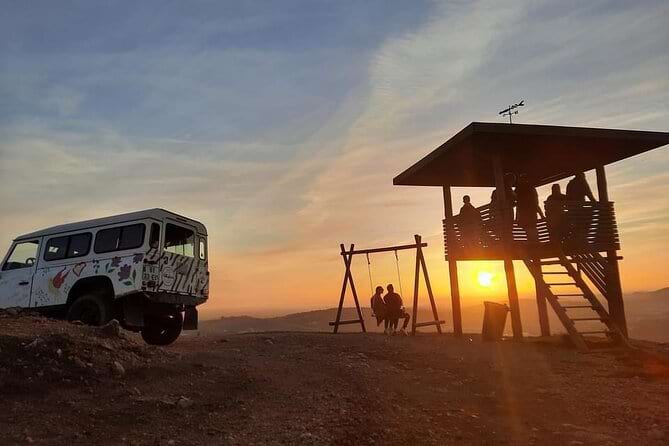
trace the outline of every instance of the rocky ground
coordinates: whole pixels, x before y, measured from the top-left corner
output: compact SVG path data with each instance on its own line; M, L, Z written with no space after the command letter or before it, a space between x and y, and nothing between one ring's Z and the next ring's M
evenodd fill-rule
M38 316L2 314L0 324L0 444L126 444L175 445L214 444L561 444L570 445L669 444L669 344L636 343L635 351L580 354L558 341L486 344L475 338L455 339L449 336L423 335L414 338L373 334L280 333L219 336L185 336L168 348L145 347L134 335L127 334L113 326L98 329L49 320Z

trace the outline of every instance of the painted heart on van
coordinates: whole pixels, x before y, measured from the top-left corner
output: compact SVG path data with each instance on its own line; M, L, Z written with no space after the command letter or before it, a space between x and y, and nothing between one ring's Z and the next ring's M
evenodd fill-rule
M86 266L86 264L87 263L83 262L75 265L72 270L72 273L79 277L81 273L82 273Z

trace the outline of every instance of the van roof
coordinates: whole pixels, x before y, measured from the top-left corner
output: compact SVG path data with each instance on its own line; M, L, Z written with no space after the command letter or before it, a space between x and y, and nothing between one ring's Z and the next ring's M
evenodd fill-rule
M189 224L195 227L199 234L208 235L205 226L200 222L160 208L154 208L145 210L88 220L70 223L54 226L22 235L15 238L16 241L50 235L88 229L95 227L108 225L150 218L161 220L167 216L183 223Z

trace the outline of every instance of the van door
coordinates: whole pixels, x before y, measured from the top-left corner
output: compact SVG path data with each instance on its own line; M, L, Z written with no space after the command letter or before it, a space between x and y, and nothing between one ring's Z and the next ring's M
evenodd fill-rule
M166 219L164 226L163 253L162 257L159 287L159 291L170 292L184 294L191 294L194 288L194 279L196 279L197 266L196 253L196 232L195 228L187 224L171 219Z
M15 242L12 246L0 269L0 308L21 307L26 308L30 306L31 291L37 260L39 249L39 240L25 241Z

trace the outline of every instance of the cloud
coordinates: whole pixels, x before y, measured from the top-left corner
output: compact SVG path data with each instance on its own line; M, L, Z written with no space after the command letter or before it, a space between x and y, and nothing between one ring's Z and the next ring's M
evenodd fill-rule
M159 205L203 220L211 230L213 291L225 298L211 306L323 306L340 285L339 242L354 242L361 246L410 241L415 232L425 235L436 288L447 291L441 242L442 197L439 188L392 187L392 178L472 121L498 120L497 110L523 97L527 104L518 117L521 122L666 130L669 126L669 52L666 2L578 2L522 1L507 3L486 0L474 2L288 2L278 6L249 2L227 5L170 3L90 7L85 2L64 13L57 7L15 6L0 21L0 96L0 201L4 204L0 235L4 239L40 226ZM669 214L663 192L669 160L665 148L607 168L627 256L638 256L642 246L657 264L669 261L659 247ZM659 281L626 266L635 283ZM488 199L489 190L469 191L477 204ZM453 192L456 204L464 190ZM630 264L647 266L637 258Z

